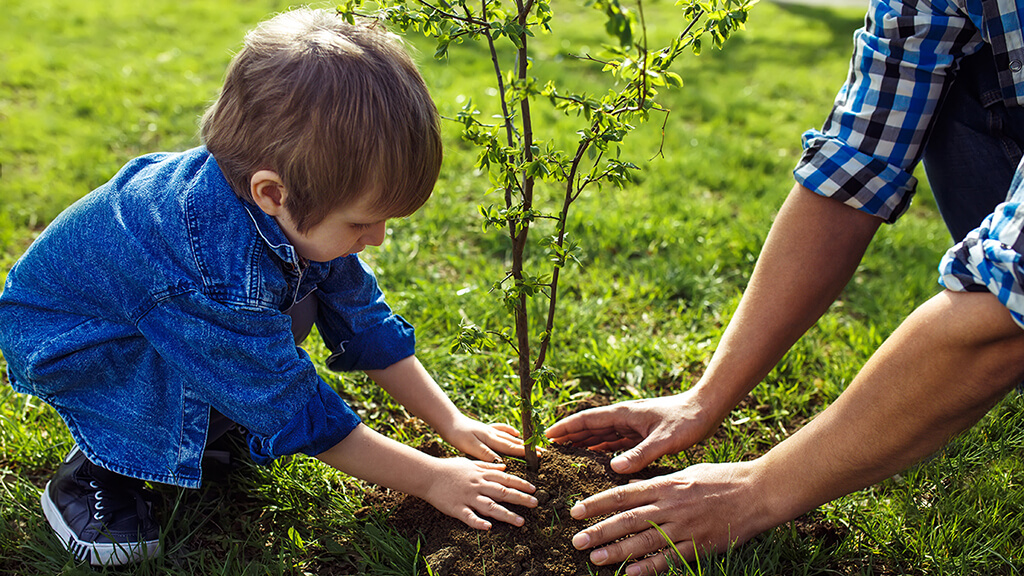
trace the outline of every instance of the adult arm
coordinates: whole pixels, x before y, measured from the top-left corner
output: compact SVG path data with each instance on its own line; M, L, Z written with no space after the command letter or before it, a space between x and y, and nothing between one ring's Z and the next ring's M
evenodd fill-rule
M627 450L612 460L612 468L621 473L637 472L663 454L679 452L709 436L736 404L767 375L790 347L827 309L853 275L881 220L814 193L797 184L785 201L768 235L746 291L702 378L693 388L675 396L631 401L578 413L555 424L546 431L550 439L603 450Z
M649 523L658 525L688 560L700 552L720 551L835 498L883 480L936 451L953 436L971 426L1024 377L1024 333L1004 306L991 292L942 292L917 309L883 344L839 398L809 424L758 459L749 462L697 465L670 475L606 491L579 502L570 512L576 519L615 514L576 535L572 541L577 548L601 547L590 554L592 562L602 565L643 558L626 569L632 576L666 569L665 540Z
M805 153L794 173L798 183L784 205L764 247L747 290L705 374L696 387L676 397L627 403L572 418L552 427L552 438L610 450L633 448L612 462L619 472L636 471L660 455L685 449L710 433L743 396L760 381L803 332L819 318L852 275L880 221L895 221L909 204L916 182L912 175L932 119L951 78L949 72L960 57L976 52L984 42L974 23L953 4L894 0L870 3L864 27L854 34L855 47L849 75L822 129L804 134ZM814 197L810 190L859 210L847 210L841 204Z

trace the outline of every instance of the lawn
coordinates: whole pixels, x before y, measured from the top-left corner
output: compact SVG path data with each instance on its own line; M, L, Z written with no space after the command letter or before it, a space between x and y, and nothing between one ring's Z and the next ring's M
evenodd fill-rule
M560 384L539 394L541 418L550 425L558 410L592 394L615 400L665 395L687 388L699 378L741 294L775 212L790 189L802 131L820 125L847 70L852 33L863 21L862 9L761 3L753 9L746 29L718 50L681 58L676 69L686 84L663 100L672 112L632 133L629 152L642 169L635 182L621 190L607 187L581 198L570 223L583 265L566 269L551 358ZM247 28L290 3L217 0L144 3L127 0L7 0L0 24L0 279L41 229L67 205L111 177L122 164L138 154L197 146L197 118L215 96L225 66ZM708 574L912 573L1013 574L1024 572L1024 400L1014 393L936 457L874 487L837 500L690 571ZM165 523L166 554L149 563L110 572L141 574L410 574L416 546L394 539L375 517L361 514L366 486L307 457L288 457L267 468L245 463L211 478L200 491L158 487L158 515ZM501 322L505 312L488 288L504 276L507 254L498 234L482 233L477 206L493 202L454 121L444 123L445 165L433 198L418 214L390 224L386 243L365 253L393 307L417 327L418 356L459 406L485 421L515 423L517 408L506 358L449 353L461 321ZM833 307L724 423L716 437L663 463L671 466L752 458L786 437L835 399L872 352L912 309L938 292L936 265L950 242L921 173L922 186L908 215L879 232L854 279ZM58 415L39 400L12 392L4 380L0 393L0 574L93 573L63 550L41 516L39 491L73 443ZM453 119L465 101L486 99L491 65L481 52L454 47L448 61L434 61L432 45L409 38L442 116ZM558 0L553 35L538 37L537 73L585 86L600 80L594 70L565 56L566 48L601 44L600 21L578 4ZM363 375L331 373L322 365L327 353L315 338L306 346L323 374L373 428L412 445L424 439L424 430ZM682 20L669 1L645 4L652 38L678 34ZM575 119L551 113L542 124L568 136L579 128Z

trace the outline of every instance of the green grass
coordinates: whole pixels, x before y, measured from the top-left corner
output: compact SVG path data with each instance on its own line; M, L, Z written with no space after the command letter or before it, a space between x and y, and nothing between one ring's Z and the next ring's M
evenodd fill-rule
M604 188L579 201L572 218L572 234L584 249L583 266L566 271L551 363L563 385L538 393L545 422L552 422L557 407L592 392L620 399L654 396L684 389L699 378L740 296L775 212L788 191L802 131L820 125L847 70L851 33L863 21L860 10L761 4L754 9L746 31L733 38L724 50L681 59L678 70L687 85L664 100L672 110L664 131L664 158L654 158L662 143L660 118L631 134L630 154L643 167L635 185L623 190ZM231 52L252 24L290 3L214 0L151 4L125 0L11 1L4 4L0 43L0 278L58 211L110 177L124 162L141 153L196 146L196 119L214 96ZM911 573L1016 574L1024 563L1024 400L1013 394L939 456L895 478L812 511L805 524L787 524L724 556L704 561L698 571L711 574ZM375 521L356 520L365 486L308 458L295 456L267 468L245 465L198 491L159 488L168 554L120 574L282 574L409 573L416 547L393 540ZM488 183L472 171L475 154L446 123L446 162L434 197L418 215L393 223L387 244L368 255L393 306L417 327L420 357L461 408L487 421L514 421L516 409L506 357L450 355L448 346L463 316L481 324L505 321L489 285L503 275L506 253L499 235L481 233L476 208ZM701 451L704 461L728 461L760 453L787 436L835 398L873 351L910 310L938 291L935 267L949 240L925 184L907 217L879 232L856 277L835 305L724 424L722 432ZM69 434L51 408L3 387L0 399L0 574L92 573L62 550L40 515L38 492L70 446ZM454 47L449 62L431 61L432 46L413 38L424 75L444 116L453 117L465 100L484 101L490 66L476 49ZM536 38L538 75L557 75L565 84L594 83L597 72L565 57L565 43L598 46L594 17L571 2L556 3L555 37ZM405 412L363 376L322 372L374 428L411 444L422 432L404 422ZM661 39L681 28L669 2L649 4L650 35ZM572 120L550 114L543 124L569 136L579 127ZM311 344L311 355L322 362L324 348ZM691 454L668 459L685 465Z

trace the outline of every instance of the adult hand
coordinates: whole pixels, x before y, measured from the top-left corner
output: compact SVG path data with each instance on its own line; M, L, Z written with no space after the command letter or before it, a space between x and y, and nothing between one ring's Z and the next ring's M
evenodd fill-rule
M519 477L504 473L505 464L472 461L464 458L435 459L428 474L432 475L430 486L422 498L443 513L462 521L472 528L482 530L489 530L493 525L486 517L521 527L525 520L500 504L506 503L534 508L539 502L530 494L536 490L533 485Z
M786 520L773 518L757 485L757 464L753 462L719 464L698 464L675 473L614 488L582 500L570 510L572 517L578 519L615 514L574 535L572 542L577 549L597 548L589 555L595 565L617 565L625 561L636 560L625 568L628 576L655 574L667 570L670 558L678 564L680 553L687 562L700 555L723 551L732 545L744 542L761 532Z
M556 443L570 443L574 445L609 452L626 450L611 460L611 468L622 475L639 471L662 455L677 453L688 448L710 435L720 422L720 418L714 417L703 407L694 391L690 390L677 395L659 398L634 400L582 411L557 422L546 430L547 437Z
M486 462L501 462L500 454L512 455L521 457L525 456L525 448L518 431L506 424L496 424L488 425L463 415L459 415L452 424L439 431L444 439L458 449L473 457Z
M829 501L889 477L934 452L949 439L977 422L995 403L1024 378L1024 333L999 300L989 293L945 291L932 298L912 313L875 353L842 394L808 424L761 457L750 462L696 465L671 475L615 488L585 499L570 511L575 519L614 514L574 536L573 543L579 549L601 547L591 553L592 563L609 564L640 558L626 570L632 576L666 569L666 541L650 524L659 525L685 560L707 552L720 551Z

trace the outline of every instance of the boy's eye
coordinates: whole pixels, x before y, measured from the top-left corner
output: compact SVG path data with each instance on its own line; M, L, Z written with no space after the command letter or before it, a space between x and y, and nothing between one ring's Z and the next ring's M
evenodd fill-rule
M372 224L358 223L354 223L350 225L352 226L351 227L356 230L365 230L370 228L374 225Z

